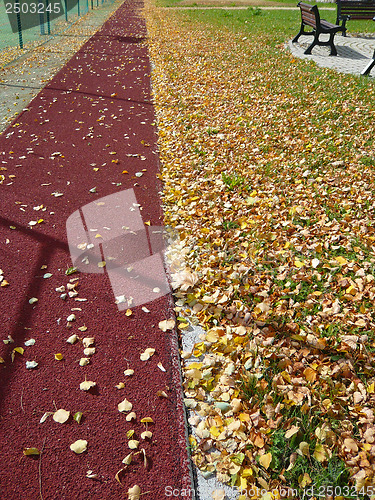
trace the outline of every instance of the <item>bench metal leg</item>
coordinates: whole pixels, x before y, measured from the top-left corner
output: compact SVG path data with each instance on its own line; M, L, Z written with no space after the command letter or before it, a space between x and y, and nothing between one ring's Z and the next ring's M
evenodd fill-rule
M375 50L372 59L364 69L363 71L362 69L361 75L365 76L369 75L369 74L371 70L375 65Z
M337 52L336 48L334 44L334 39L335 33L331 33L330 35L329 42L329 46L331 47L331 51L330 55L333 56L337 56Z
M312 43L310 45L304 52L304 54L309 55L312 53L312 49L318 44L319 40L319 34L314 33L314 39Z

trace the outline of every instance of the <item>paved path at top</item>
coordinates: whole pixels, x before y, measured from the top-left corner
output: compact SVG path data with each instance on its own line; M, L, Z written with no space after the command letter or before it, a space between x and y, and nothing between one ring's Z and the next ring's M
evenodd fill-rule
M140 307L132 308L130 315L116 305L108 271L102 274L78 273L66 276L65 270L72 266L65 223L74 212L87 232L100 228L103 234L91 233L94 242L116 223L115 214L107 213L107 220L90 221L98 228L90 227L81 207L91 203L100 207L110 198L120 199L122 192L133 192L136 202L130 207L144 223L157 226L163 223L159 195L157 140L154 111L151 100L150 73L145 23L139 12L142 3L125 3L117 11L36 97L0 137L0 225L1 311L0 382L2 462L0 477L2 497L10 499L101 500L127 498L127 489L138 483L145 499L158 500L164 498L167 485L179 490L191 486L183 413L176 333L170 330L163 332L158 326L159 322L173 316L173 303L170 296L161 296L147 305L148 312ZM121 486L115 479L115 473L126 466L121 462L130 452L130 439L140 442L137 450L144 449L148 461L145 468L143 452L133 456L133 462L120 473ZM73 345L65 341L73 334L95 339L95 355L84 351L85 345L79 340ZM65 423L54 422L51 415L41 424L42 415L58 409L70 411L70 419ZM131 403L137 419L129 421L117 408L125 398ZM77 440L87 440L88 446L84 454L75 454L69 446ZM140 355L148 348L154 348L156 353L147 361L140 361ZM24 456L23 450L34 447L43 453L38 457ZM90 391L79 390L84 379L97 383ZM140 436L147 426L152 433L151 440ZM71 416L77 412L84 413L80 425ZM90 358L88 366L80 366L79 359ZM27 368L26 362L38 362L37 368ZM126 377L123 372L132 368L135 374ZM150 417L154 423L141 423L144 417ZM122 206L116 206L117 213L122 214Z

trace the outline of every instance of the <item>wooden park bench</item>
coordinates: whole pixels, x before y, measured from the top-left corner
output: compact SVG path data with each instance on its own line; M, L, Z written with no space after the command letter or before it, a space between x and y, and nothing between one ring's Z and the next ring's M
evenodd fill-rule
M375 20L375 0L336 0L337 6L337 13L336 24L339 24L341 20L344 26L347 20Z
M311 54L313 47L317 45L322 46L329 46L331 49L330 55L338 55L334 43L334 37L336 33L341 31L344 35L346 28L344 22L341 26L333 24L325 20L320 18L318 7L315 5L313 6L299 1L298 6L300 7L301 17L301 27L299 33L294 37L293 42L297 42L301 35L313 35L314 39L310 46L303 52L306 54ZM320 41L320 34L329 34L329 41ZM312 28L312 31L305 31L305 26Z

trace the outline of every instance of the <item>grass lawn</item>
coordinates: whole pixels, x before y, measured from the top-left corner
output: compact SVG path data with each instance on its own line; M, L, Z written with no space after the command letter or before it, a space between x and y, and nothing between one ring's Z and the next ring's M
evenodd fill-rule
M176 305L181 329L196 316L207 333L191 352L193 363L185 367L184 386L188 406L197 412L191 421L197 432L190 438L194 462L206 474L215 473L220 480L244 489L256 487L279 493L289 487L299 491L292 498L299 498L311 487L324 498L330 498L330 486L342 498L370 498L375 480L375 360L375 188L374 184L375 88L373 80L317 67L312 61L296 60L283 45L299 31L299 11L235 10L164 10L148 4L146 11L153 65L153 84L158 119L166 223L179 229L188 268L179 275L180 287L176 292ZM348 22L349 31L374 31L374 22ZM323 16L334 21L335 12L328 10Z

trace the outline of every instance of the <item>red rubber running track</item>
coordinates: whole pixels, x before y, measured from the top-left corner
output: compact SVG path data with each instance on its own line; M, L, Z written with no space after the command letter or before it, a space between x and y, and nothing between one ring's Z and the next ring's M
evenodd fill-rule
M145 499L164 499L167 485L180 491L183 498L191 485L178 362L176 332L160 330L157 323L173 316L173 302L169 294L147 304L149 314L140 307L133 308L130 316L118 309L107 273L101 274L78 273L66 276L65 270L72 266L67 239L66 222L69 216L83 206L108 195L132 188L142 209L142 220L156 226L163 223L159 196L157 134L152 103L145 22L140 13L141 2L125 2L40 93L0 138L1 197L0 220L1 315L0 399L2 463L0 470L1 497L9 499L101 500L127 498L127 489L138 483ZM120 476L122 486L115 479L115 473L125 465L121 462L130 452L127 433L131 429L149 459L146 469L139 454ZM83 343L68 344L65 340L74 333L81 337L94 337L96 352L87 366L78 366L83 354ZM56 289L76 278L78 296L62 299ZM128 422L117 406L125 398L131 402L138 419ZM51 415L41 424L41 416L58 409L70 411L70 419L65 423L55 422ZM88 441L87 450L80 455L70 451L70 444L80 439ZM142 440L139 435L145 430L144 417L151 417L154 423L147 426L153 433L152 440ZM156 348L154 356L146 362L140 360L140 354L148 347ZM86 379L97 383L92 391L80 391L80 383ZM34 447L43 453L39 456L25 456L23 450ZM80 425L71 416L77 412L84 413ZM36 369L26 368L26 361L37 361ZM125 369L134 369L133 377L124 377ZM76 320L68 324L66 318L75 313ZM24 346L28 339L35 339L35 345ZM157 396L158 391L166 391L168 398ZM165 368L165 373L156 366L160 361ZM126 385L121 389L114 387L121 382ZM62 354L63 360L54 359L56 354ZM84 334L78 327L87 326ZM9 334L14 342L6 343ZM23 354L13 349L24 348Z

